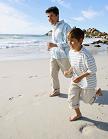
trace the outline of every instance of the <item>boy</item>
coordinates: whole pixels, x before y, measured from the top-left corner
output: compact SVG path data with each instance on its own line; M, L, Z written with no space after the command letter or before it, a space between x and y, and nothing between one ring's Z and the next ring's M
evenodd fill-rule
M97 81L96 80L96 72L97 70L94 58L93 57L82 45L82 44L84 37L84 32L79 28L73 28L68 34L68 39L70 46L69 57L72 68L71 68L67 71L64 72L65 75L67 75L71 72L73 72L72 82L69 90L68 97L70 107L72 107L75 111L76 115L74 116L69 117L70 122L71 121L74 121L80 119L82 115L80 111L79 104L80 98L80 96L85 103L93 104L96 98L96 94L98 96L102 95L101 92L100 87L96 93L96 89L95 91Z

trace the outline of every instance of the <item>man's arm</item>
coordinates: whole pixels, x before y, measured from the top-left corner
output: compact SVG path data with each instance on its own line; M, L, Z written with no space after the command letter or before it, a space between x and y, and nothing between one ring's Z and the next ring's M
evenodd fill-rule
M67 34L71 29L71 28L67 23L62 31L61 38L62 36L62 42L59 42L55 44L53 43L48 43L48 52L51 48L56 47L65 47L67 44Z
M67 34L71 29L71 27L67 24L66 24L63 29L62 32L62 42L58 42L57 45L57 46L62 47L66 47L66 46L68 43L67 38Z

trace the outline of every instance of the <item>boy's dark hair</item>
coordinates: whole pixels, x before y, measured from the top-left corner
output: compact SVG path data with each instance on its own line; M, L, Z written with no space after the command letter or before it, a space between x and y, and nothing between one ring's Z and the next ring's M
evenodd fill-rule
M73 27L75 28L72 28L70 32L68 34L68 40L71 40L73 38L77 39L79 41L81 38L84 39L84 31L79 28Z
M59 15L59 10L55 5L54 7L50 7L44 12L48 13L53 12L56 16Z

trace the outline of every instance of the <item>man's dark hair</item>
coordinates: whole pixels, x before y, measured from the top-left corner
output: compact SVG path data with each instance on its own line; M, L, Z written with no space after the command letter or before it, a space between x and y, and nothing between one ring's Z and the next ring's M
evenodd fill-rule
M55 5L54 7L50 7L44 12L48 13L53 12L56 16L59 15L59 10Z
M70 32L68 34L68 39L71 40L73 38L77 39L79 41L81 38L84 39L84 31L79 28L73 27L75 28L72 28Z

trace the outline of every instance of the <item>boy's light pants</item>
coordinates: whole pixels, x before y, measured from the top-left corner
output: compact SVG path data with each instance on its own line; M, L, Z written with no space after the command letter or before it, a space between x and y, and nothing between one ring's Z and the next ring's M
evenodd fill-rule
M51 83L52 91L56 91L55 90L60 92L60 85L58 77L59 70L61 69L61 70L64 74L64 71L69 69L71 66L68 58L63 58L61 59L54 59L50 61L50 69ZM72 74L69 75L65 77L70 78L72 77Z
M81 88L76 84L71 83L68 94L68 97L69 107L74 109L79 108L80 99L81 99L86 103L93 104L96 98L96 92L95 88L88 89L87 87L87 89L83 89Z

